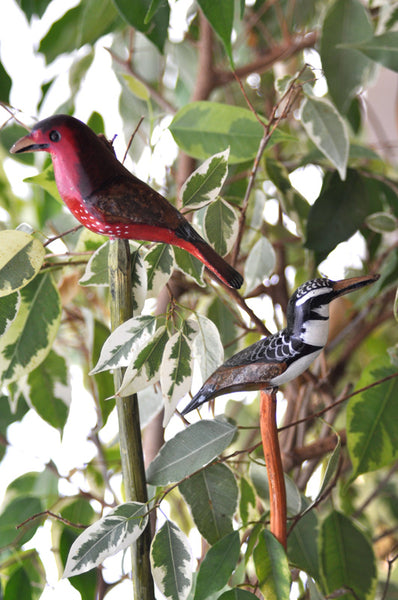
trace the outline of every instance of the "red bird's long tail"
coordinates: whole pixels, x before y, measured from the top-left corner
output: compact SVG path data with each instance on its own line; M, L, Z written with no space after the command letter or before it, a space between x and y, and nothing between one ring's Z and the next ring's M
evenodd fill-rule
M242 286L243 280L242 275L238 272L219 255L193 228L187 221L179 226L175 231L176 239L180 238L181 242L176 241L173 243L188 251L197 258L224 283L230 287L238 289Z

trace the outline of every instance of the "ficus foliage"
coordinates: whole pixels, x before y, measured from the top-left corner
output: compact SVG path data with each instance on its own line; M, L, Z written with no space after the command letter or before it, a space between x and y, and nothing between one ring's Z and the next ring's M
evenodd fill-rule
M0 598L40 598L48 577L34 538L47 518L60 574L70 579L71 598L102 599L125 579L109 582L102 566L105 559L133 545L150 522L153 534L149 557L156 589L172 600L232 600L341 597L349 599L394 598L398 589L393 567L397 543L398 451L396 312L395 291L398 280L396 237L398 214L397 176L386 150L369 146L364 136L363 92L374 82L381 67L398 72L398 8L395 2L358 0L246 2L200 0L191 7L182 41L168 39L169 21L181 3L137 0L82 0L52 24L35 46L49 66L62 55L68 64L69 94L57 111L73 113L80 93L94 109L88 124L112 137L85 82L106 40L116 78L110 94L117 95L127 140L141 114L146 118L128 153L135 162L146 147L155 153L154 129L167 127L180 154L164 178L162 192L191 218L195 227L246 276L239 294L220 286L205 273L201 264L182 250L159 244L131 242L134 316L109 333L108 239L83 230L66 235L56 245L51 239L76 225L60 203L48 157L28 155L11 159L39 167L29 179L29 201L16 198L4 170L0 168L0 460L7 458L10 427L33 411L62 436L72 403L79 402L78 394L71 395L71 373L77 364L97 415L97 424L86 432L97 448L92 460L75 468L85 485L74 485L74 474L62 475L54 461L14 479L6 490L0 514ZM174 411L225 358L283 324L288 297L297 285L324 272L324 262L341 242L351 244L354 233L364 245L361 267L346 269L346 276L379 271L379 281L348 301L336 301L328 350L308 374L286 386L277 399L284 412L280 440L286 478L289 523L286 553L268 530L269 508L266 471L259 442L257 395L226 398L225 414L193 416L185 423ZM125 368L119 396L139 395L149 503L123 502L117 437L110 442L102 435L115 406L112 370ZM322 185L312 204L291 183L292 172L316 173ZM24 131L12 118L0 131L0 155L5 159L12 144ZM0 102L8 108L14 73L5 61L0 62ZM17 2L29 23L42 18L53 1ZM58 76L43 83L38 116L56 88ZM319 52L322 69L307 65L307 48ZM156 453L147 448L146 428L157 443Z

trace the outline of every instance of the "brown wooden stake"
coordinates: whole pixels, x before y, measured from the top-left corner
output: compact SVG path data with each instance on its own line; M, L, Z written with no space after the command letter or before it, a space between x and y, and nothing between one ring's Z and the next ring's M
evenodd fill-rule
M270 530L280 543L286 548L286 520L287 516L286 505L286 493L282 463L276 421L276 388L268 388L261 390L260 401L260 425L263 449L267 471L269 487L270 503Z

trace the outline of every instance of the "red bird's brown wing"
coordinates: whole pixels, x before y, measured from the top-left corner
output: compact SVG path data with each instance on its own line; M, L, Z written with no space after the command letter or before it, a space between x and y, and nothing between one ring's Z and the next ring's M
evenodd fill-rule
M177 229L185 220L175 207L160 194L134 176L129 173L129 176L119 175L106 182L84 199L85 206L94 216L104 222L110 223L146 224L145 225L173 230Z

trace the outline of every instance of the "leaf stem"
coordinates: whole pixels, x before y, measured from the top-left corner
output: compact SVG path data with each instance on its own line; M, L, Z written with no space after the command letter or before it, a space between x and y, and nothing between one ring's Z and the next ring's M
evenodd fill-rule
M116 403L119 425L119 437L122 471L126 500L147 503L147 493L138 403L137 394L126 397L116 396ZM131 261L129 245L127 240L114 239L110 244L108 265L111 300L111 326L113 330L133 316L131 274L130 261ZM154 590L150 564L150 530L148 526L131 548L132 560L132 577L134 588L134 600L154 600ZM114 374L115 392L120 388L123 375L123 369L115 369Z

